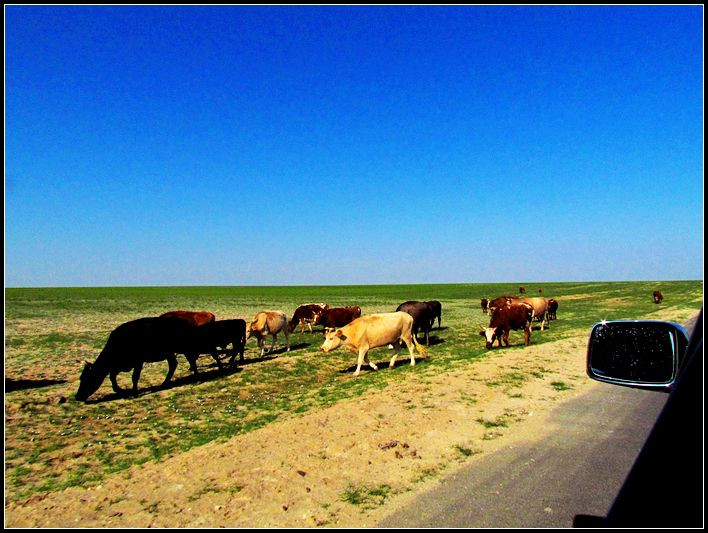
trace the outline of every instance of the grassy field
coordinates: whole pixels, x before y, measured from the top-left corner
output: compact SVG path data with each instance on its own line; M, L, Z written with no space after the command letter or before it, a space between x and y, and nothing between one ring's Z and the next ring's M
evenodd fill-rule
M488 353L478 330L489 321L478 305L480 298L517 293L519 284L460 284L314 287L189 287L5 289L5 462L6 501L15 501L70 486L98 484L106 475L149 461L157 461L213 440L248 432L278 419L292 416L404 380L409 372L437 374L473 364ZM126 321L175 309L210 310L220 318L248 318L262 309L281 309L290 316L299 304L311 302L361 306L364 314L393 311L403 300L440 300L443 306L442 329L433 329L428 356L412 369L403 353L395 370L387 369L388 351L384 348L372 352L371 360L382 365L377 373L364 368L361 377L352 378L356 357L342 350L324 356L319 350L323 338L319 332L291 335L292 352L284 353L282 335L275 356L258 359L255 340L248 341L245 365L220 373L209 356L199 358L200 376L192 376L182 355L170 389L158 390L168 368L165 362L146 364L140 380L140 396L128 399L115 396L107 379L87 404L73 400L83 362L95 360L112 329ZM559 300L558 318L545 332L533 331L532 345L585 335L598 320L645 318L684 320L696 314L702 305L703 281L672 282L562 283L524 284L532 297L542 288L543 296ZM511 332L512 349L523 349L523 333ZM662 305L653 304L651 294L658 288L666 297ZM130 373L118 376L122 387L130 387Z

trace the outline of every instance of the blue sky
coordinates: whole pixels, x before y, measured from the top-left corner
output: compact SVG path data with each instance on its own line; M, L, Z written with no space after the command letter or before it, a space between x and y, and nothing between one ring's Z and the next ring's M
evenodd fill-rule
M703 279L703 6L484 7L472 6L290 6L5 6L5 286L273 285Z

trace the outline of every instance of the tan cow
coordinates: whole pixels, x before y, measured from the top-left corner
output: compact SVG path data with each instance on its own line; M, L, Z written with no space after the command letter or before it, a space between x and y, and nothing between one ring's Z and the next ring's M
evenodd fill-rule
M531 297L527 298L521 298L517 300L520 302L530 304L534 310L533 317L536 319L541 321L541 331L544 331L544 326L549 325L548 310L548 300L543 297Z
M256 314L251 323L247 325L246 332L246 339L255 336L258 341L258 345L261 350L260 357L263 357L265 352L265 341L266 335L270 334L273 338L271 346L268 351L272 352L276 342L277 334L283 332L286 339L287 351L290 351L289 335L288 328L288 322L286 314L281 311L263 311Z
M395 312L367 315L363 316L340 328L330 330L325 333L325 341L321 348L322 352L327 353L343 346L350 351L358 354L357 366L354 376L359 375L362 364L366 362L373 370L377 370L377 366L368 360L367 354L370 349L384 346L388 344L393 344L396 351L390 361L389 368L393 367L401 349L401 341L405 343L410 353L411 366L415 365L414 346L418 351L420 355L425 355L426 351L417 341L412 334L413 318L406 312Z

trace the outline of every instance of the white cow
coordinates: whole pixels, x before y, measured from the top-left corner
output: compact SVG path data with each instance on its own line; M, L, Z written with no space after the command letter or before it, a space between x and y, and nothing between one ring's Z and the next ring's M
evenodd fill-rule
M286 314L281 311L263 311L256 314L251 323L247 325L246 332L246 339L255 336L258 341L258 345L261 350L260 357L263 357L265 352L265 341L266 335L270 334L273 338L271 346L268 351L272 352L276 342L277 334L282 331L285 335L287 347L287 351L290 351L289 335L288 328L288 322Z
M321 348L322 352L327 353L342 346L352 352L358 354L357 366L354 376L359 375L362 364L366 362L372 369L377 370L377 366L368 360L367 354L370 349L393 344L396 351L390 361L389 368L393 367L402 345L401 341L405 343L410 353L411 366L415 365L414 346L418 351L420 355L425 355L426 351L417 341L412 334L413 318L406 312L395 312L367 315L358 318L345 326L327 331L325 335L325 341Z

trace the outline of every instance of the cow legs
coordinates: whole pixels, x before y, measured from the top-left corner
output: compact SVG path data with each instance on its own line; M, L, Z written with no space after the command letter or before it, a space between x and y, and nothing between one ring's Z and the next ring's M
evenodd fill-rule
M286 340L287 349L288 353L290 351L289 334L287 330L288 329L284 329L282 330L285 336Z
M366 361L369 366L374 370L378 369L376 365L368 360L368 355L369 345L364 345L359 348L358 360L357 363L357 367L354 373L355 377L359 375L362 364Z
M190 365L190 369L194 375L198 374L198 371L196 363L198 356L198 354L185 354L185 356L188 361Z
M406 340L405 338L403 339L406 344L407 348L408 348L411 362L410 361L410 366L415 366L414 347L415 343L410 339Z
M132 376L133 389L132 387L132 394L136 395L137 394L138 386L138 381L142 370L143 364L142 362L135 365Z
M214 349L211 353L212 356L216 362L219 369L223 369L223 364L219 357L218 358L217 350L215 347Z
M529 324L527 325L526 325L524 329L525 339L525 346L529 346L530 344L531 325Z
M270 349L268 350L270 354L271 353L272 353L276 344L277 337L277 333L273 333L272 336L273 337Z
M117 382L117 377L118 371L111 371L110 374L110 379L114 392L118 393L119 394L123 394L126 392L121 388L120 388Z
M400 339L392 346L395 350L394 354L391 359L389 364L389 368L393 368L395 364L395 362L400 352L402 344L401 343Z
M161 385L161 387L166 387L170 382L173 376L177 366L177 360L174 354L167 358L168 366L168 372L165 379Z

